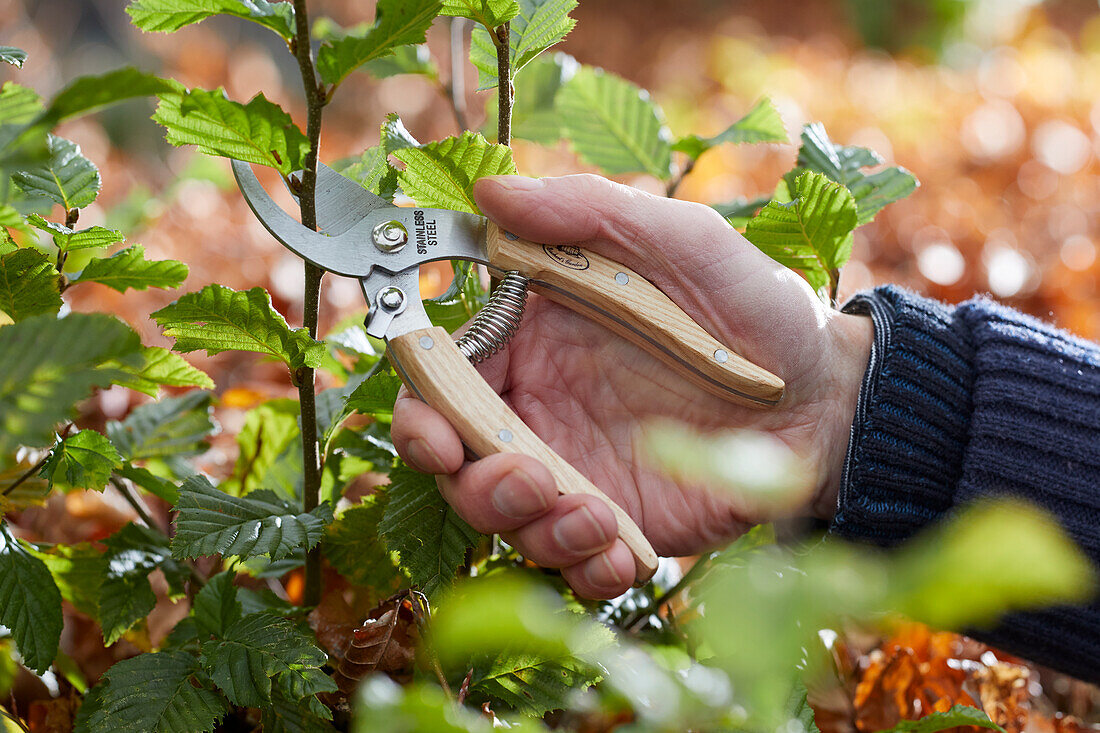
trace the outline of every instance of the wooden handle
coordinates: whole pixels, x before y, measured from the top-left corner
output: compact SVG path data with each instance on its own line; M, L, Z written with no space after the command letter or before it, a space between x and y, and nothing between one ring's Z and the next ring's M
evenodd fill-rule
M772 406L778 403L784 393L784 382L775 375L745 359L712 337L665 294L633 270L597 254L576 247L540 245L514 237L489 221L487 235L487 250L492 266L505 271L516 271L532 280L531 288L560 304L583 313L654 354L702 388L725 399Z
M622 509L535 435L503 401L461 353L445 329L436 326L407 333L389 340L388 345L390 360L395 365L407 387L449 420L465 444L480 457L507 452L524 454L538 459L550 469L560 494L589 494L605 502L613 511L618 523L618 533L633 553L636 564L636 584L643 584L657 569L657 556L637 525Z

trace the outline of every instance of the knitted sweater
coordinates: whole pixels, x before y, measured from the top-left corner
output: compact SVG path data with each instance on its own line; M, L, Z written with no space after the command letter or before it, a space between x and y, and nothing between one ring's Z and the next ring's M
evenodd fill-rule
M1051 512L1100 569L1100 347L980 297L952 308L889 285L857 296L845 306L845 312L869 314L875 323L875 339L857 410L832 531L842 536L887 546L898 543L961 504L980 496L1019 495ZM1086 607L1061 607L1040 612L1008 614L994 631L973 634L994 645L1089 681L1100 681L1100 601Z

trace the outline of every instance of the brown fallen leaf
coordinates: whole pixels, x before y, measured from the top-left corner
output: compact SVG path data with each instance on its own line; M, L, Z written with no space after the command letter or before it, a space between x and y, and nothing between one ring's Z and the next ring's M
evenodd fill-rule
M373 672L384 672L400 683L411 679L415 657L415 649L419 636L416 613L412 596L407 592L392 597L375 608L361 626L352 631L350 642L333 678L344 695L350 694L362 678Z

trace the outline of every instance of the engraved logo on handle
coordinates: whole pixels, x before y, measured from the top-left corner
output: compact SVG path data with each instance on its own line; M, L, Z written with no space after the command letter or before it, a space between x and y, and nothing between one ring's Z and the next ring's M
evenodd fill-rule
M579 248L571 246L559 246L543 245L543 249L549 257L559 264L570 269L580 271L588 269L590 265L589 261L585 255Z

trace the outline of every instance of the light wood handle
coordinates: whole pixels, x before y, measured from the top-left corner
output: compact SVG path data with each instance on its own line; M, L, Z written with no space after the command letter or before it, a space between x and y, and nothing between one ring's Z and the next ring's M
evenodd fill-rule
M584 314L651 352L702 388L727 400L774 406L782 399L785 383L775 375L745 359L712 337L663 292L629 268L599 255L577 247L540 245L515 237L489 222L487 233L487 249L491 265L504 271L516 271L532 280L532 289L559 303Z
M388 341L389 356L408 388L448 419L468 448L481 457L497 453L521 453L540 460L552 472L560 494L589 494L605 502L613 511L618 523L618 533L633 553L636 565L636 584L643 584L657 569L657 556L637 525L623 510L541 440L503 401L461 353L446 330L440 327L429 327L393 338Z

